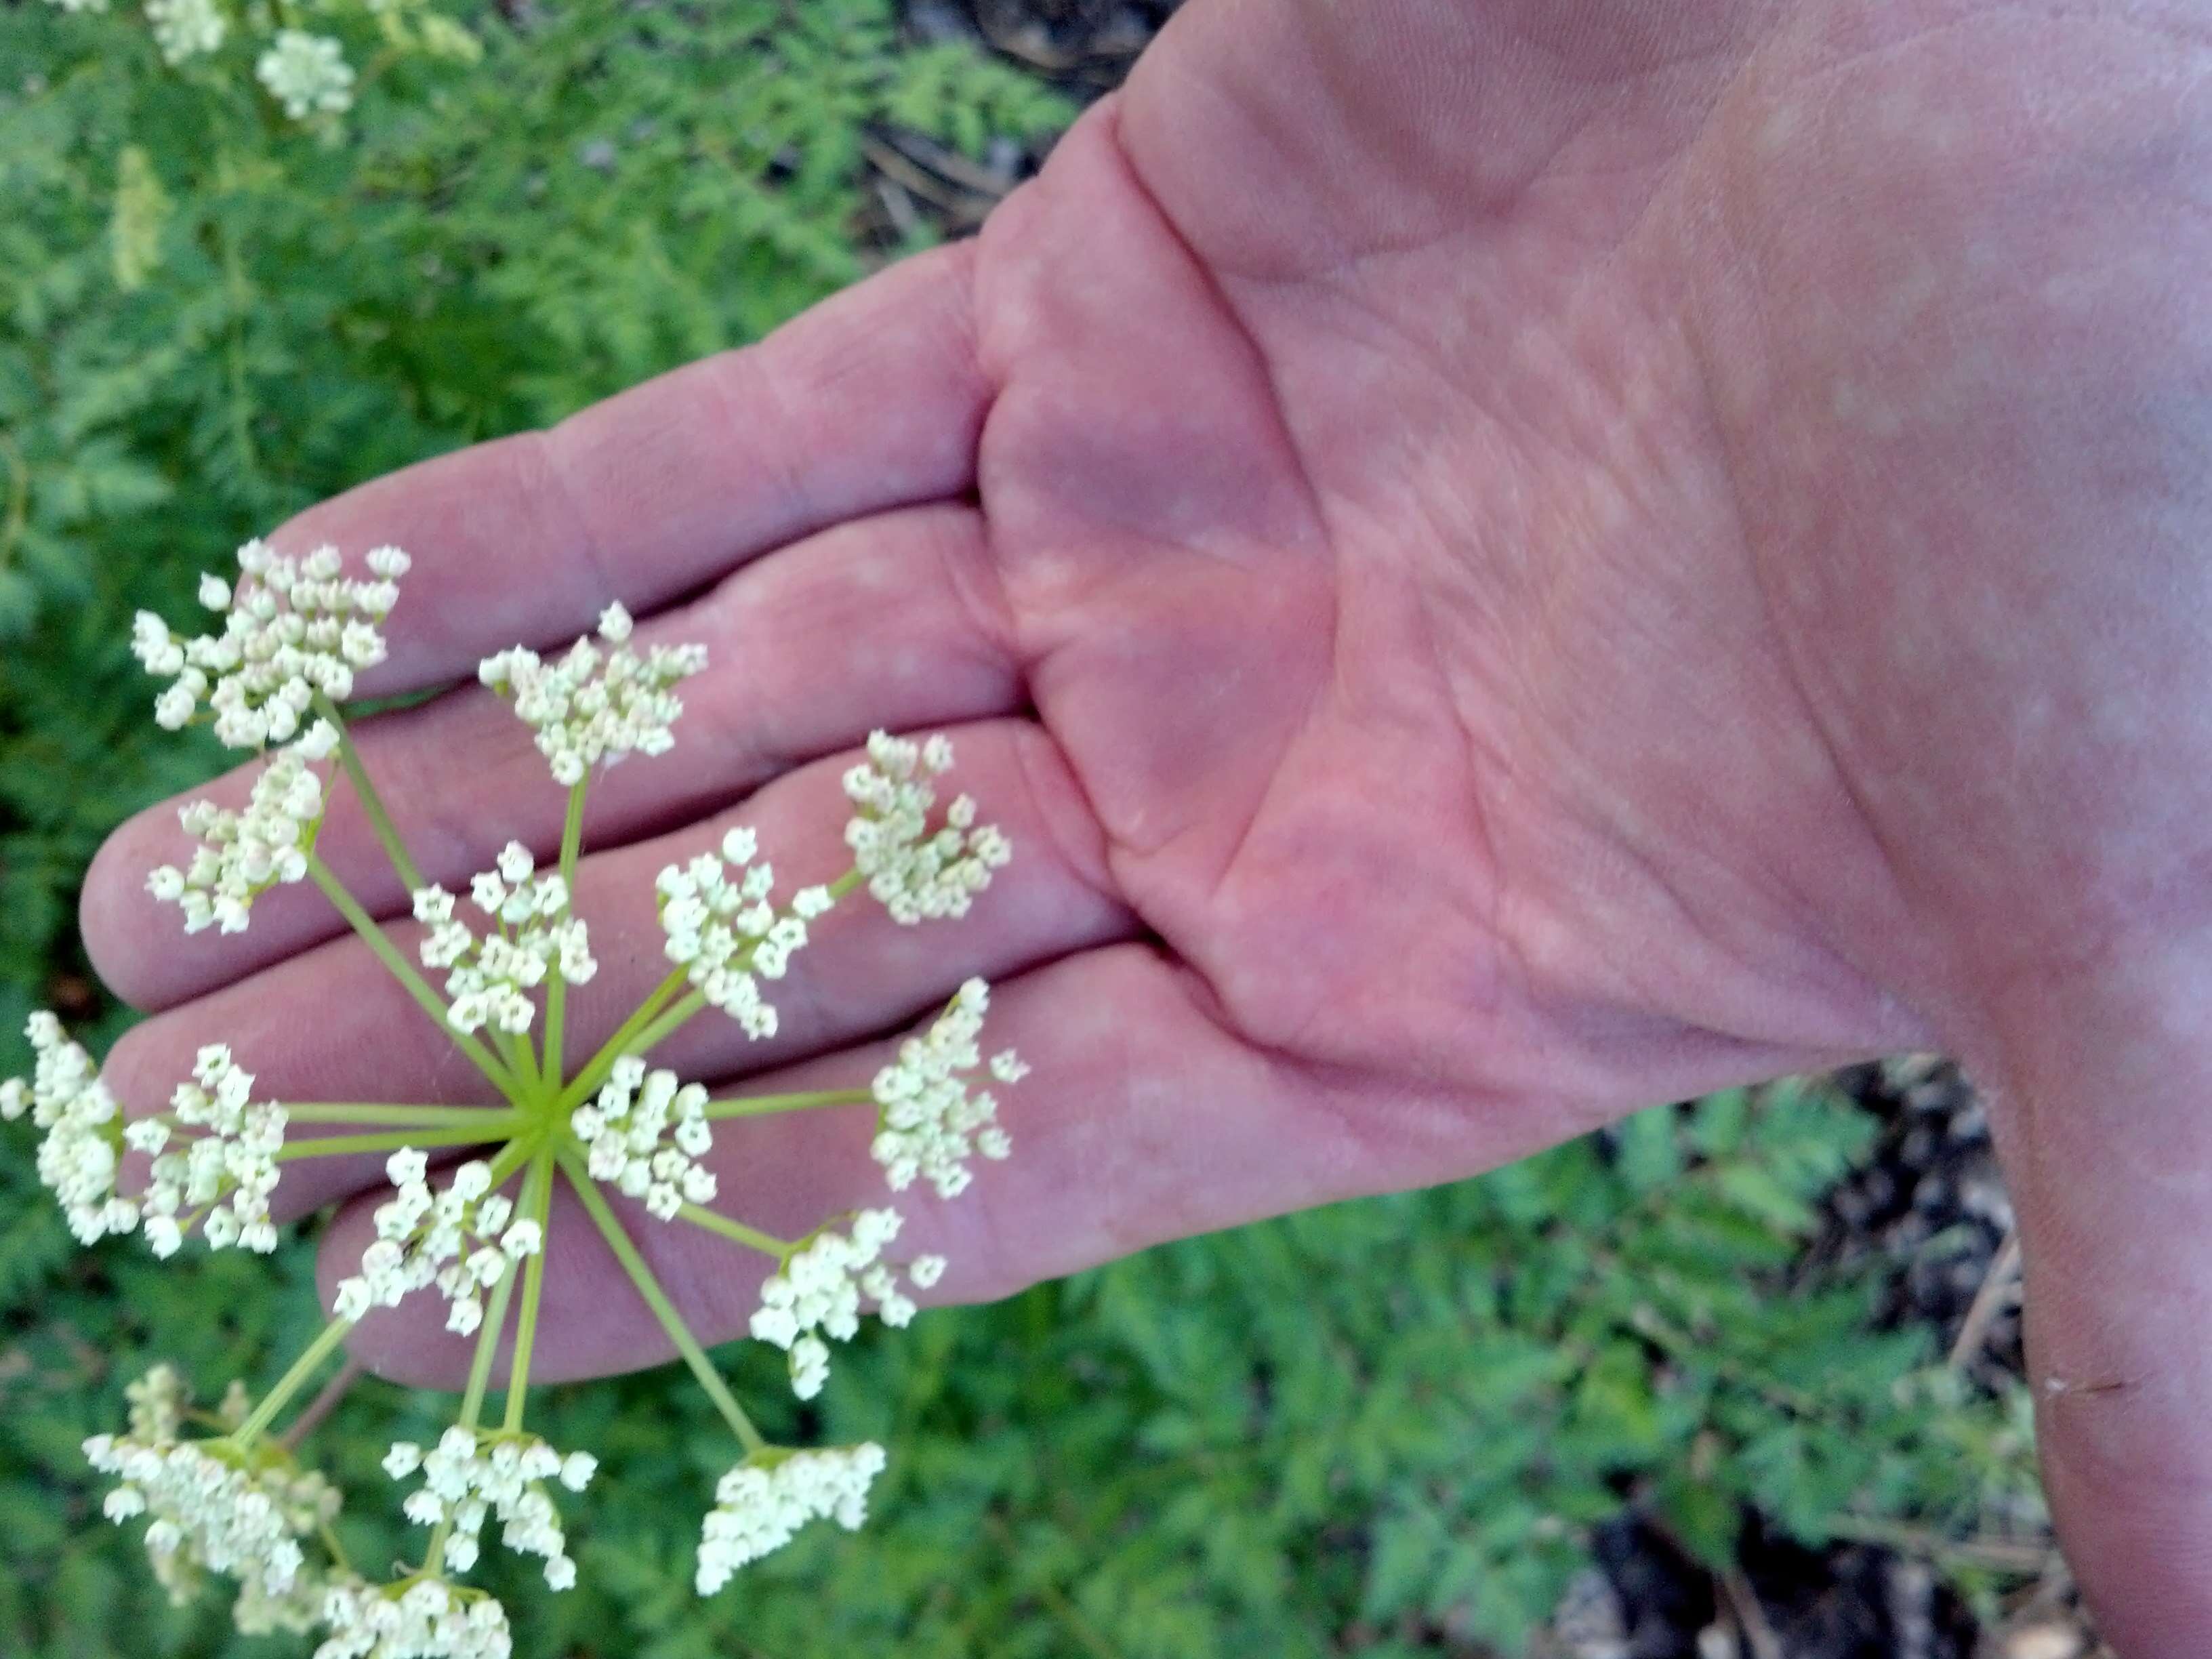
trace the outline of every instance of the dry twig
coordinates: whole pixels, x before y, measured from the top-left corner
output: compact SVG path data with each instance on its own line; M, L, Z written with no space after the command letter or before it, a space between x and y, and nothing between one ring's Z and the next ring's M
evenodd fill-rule
M1948 1356L1948 1364L1954 1370L1962 1370L1978 1356L1986 1342L1990 1326L2007 1298L2018 1286L2021 1257L2017 1226L2008 1229L1966 1315Z

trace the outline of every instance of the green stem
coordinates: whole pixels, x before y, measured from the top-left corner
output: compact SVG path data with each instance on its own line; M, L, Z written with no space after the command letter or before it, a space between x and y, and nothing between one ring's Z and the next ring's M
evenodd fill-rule
M572 895L580 850L585 804L588 785L588 775L570 787L559 856L558 870Z
M561 1168L609 1246L700 1383L750 1455L766 1449L767 1443L735 1400L592 1182L571 1152L558 1154Z
M703 1110L709 1121L754 1117L827 1107L872 1103L874 1097L871 1090L862 1088L711 1100Z
M459 1420L461 1426L474 1430L479 1422L495 1355L517 1275L513 1270L502 1273L493 1290L478 1335L477 1345L464 1396Z
M534 1088L540 1081L535 1050L526 1036L493 1029L489 1032L493 1043L515 1077L526 1088Z
M678 1210L678 1218L781 1261L797 1247L793 1243L761 1232L711 1210L687 1202Z
M669 998L678 994L688 981L688 970L679 966L660 982L628 1020L613 1034L559 1097L556 1110L563 1116L597 1091L618 1059L629 1051L637 1033L649 1027Z
M640 1054L646 1054L687 1023L708 1005L703 992L694 991L647 1026L632 1041L629 1050Z
M320 1157L387 1152L410 1146L425 1149L484 1144L505 1139L521 1125L519 1113L487 1113L480 1115L490 1121L477 1127L442 1129L401 1129L352 1136L325 1136L287 1143L276 1152L275 1160L280 1164Z
M513 1174L528 1162L536 1149L525 1146L519 1142L509 1142L489 1163L487 1194L497 1191Z
M507 1067L471 1034L457 1030L448 1021L447 1006L318 854L308 854L308 872L349 925L446 1036L512 1101L516 1098L517 1085Z
M337 1346L352 1326L351 1321L334 1320L330 1322L230 1438L236 1446L245 1449L269 1425L283 1406Z
M515 1274L511 1271L502 1275L495 1288L482 1324L458 1422L460 1426L473 1431L478 1425L497 1344L514 1286ZM445 1547L453 1527L449 1520L440 1522L433 1529L426 1551L422 1573L433 1576L441 1571Z
M325 1548L331 1555L334 1564L341 1572L350 1575L353 1571L349 1559L342 1543L326 1521L319 1519L317 1524L319 1534Z
M338 734L337 756L374 832L405 890L411 894L427 884L398 831L394 823L368 774L342 713L325 692L318 690L312 695L314 711L331 724Z
M507 1109L482 1107L426 1106L380 1103L285 1103L283 1108L291 1122L428 1127L468 1127L491 1121L505 1121Z
M563 1062L566 981L556 963L552 969L546 1000L541 1076L549 1080L562 1076ZM588 778L571 786L559 854L559 872L567 887L573 910L576 868L580 854Z
M510 1434L519 1433L523 1427L527 1385L541 1297L550 1223L550 1198L554 1154L549 1146L534 1155L526 1180L521 1207L524 1215L537 1221L540 1229L539 1249L527 1258L524 1267L525 1279L505 1402L504 1431Z
M252 298L237 243L226 215L218 215L215 222L220 243L230 309L226 352L233 438L242 472L258 489L261 483L259 463L252 436L251 413L245 356L245 326Z

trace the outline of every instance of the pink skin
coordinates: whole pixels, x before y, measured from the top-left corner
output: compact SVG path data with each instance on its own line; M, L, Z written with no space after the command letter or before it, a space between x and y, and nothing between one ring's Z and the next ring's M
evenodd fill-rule
M569 420L369 483L285 526L280 544L401 543L418 557L379 690L445 681L495 647L572 638L611 597L715 650L672 759L623 766L595 794L584 903L601 922L602 976L577 1002L580 1044L660 974L642 885L670 849L705 846L737 807L801 877L835 860L836 761L873 726L955 728L964 779L1016 836L1018 864L967 921L917 934L844 915L794 977L772 1048L704 1023L670 1048L687 1071L769 1088L864 1079L877 1044L978 970L1003 977L992 1029L1037 1066L1008 1109L1018 1150L954 1206L918 1205L909 1240L953 1255L945 1294L973 1300L1195 1231L1486 1169L1662 1098L1911 1047L1952 1048L1990 1091L2026 1234L2047 1474L2072 1557L2124 1654L2194 1656L2212 1644L2212 1124L2196 1091L2211 1079L2209 489L2212 40L2189 5L1744 0L1199 0L972 245L922 257L819 307L763 345L685 368ZM166 811L120 830L88 885L85 932L111 982L158 1014L120 1045L112 1074L134 1103L158 1099L198 1042L226 1035L274 1092L296 1098L481 1098L307 889L267 899L244 939L178 940L139 883L178 843ZM514 833L550 852L562 802L507 715L468 691L367 734L424 865L455 884ZM871 1194L865 1115L791 1117L722 1138L725 1209L777 1229ZM560 1210L542 1356L552 1376L627 1369L667 1350L574 1208ZM740 1331L758 1274L690 1230L647 1226L645 1246L706 1337ZM451 1384L465 1360L428 1308L373 1322L356 1346L392 1375ZM359 1189L330 1237L327 1278L350 1266L378 1174L366 1163L302 1179L303 1200ZM331 827L331 858L386 915L402 899L349 805Z

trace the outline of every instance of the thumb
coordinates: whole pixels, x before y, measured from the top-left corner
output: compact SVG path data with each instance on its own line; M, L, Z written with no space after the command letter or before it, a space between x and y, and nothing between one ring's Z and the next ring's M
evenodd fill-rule
M2027 1267L2027 1334L2045 1478L2063 1546L2110 1642L2127 1659L2195 1659L2212 1650L2212 946L2133 946L2085 975L2070 971L2008 985L1994 1030L1992 1121L2021 1222Z

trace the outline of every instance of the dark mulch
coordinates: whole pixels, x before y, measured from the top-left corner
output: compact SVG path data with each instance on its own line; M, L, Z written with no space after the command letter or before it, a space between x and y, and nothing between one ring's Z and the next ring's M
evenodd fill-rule
M1131 63L1176 7L1179 0L910 0L904 11L908 28L921 40L976 39L1079 98L1091 98L1118 85Z

